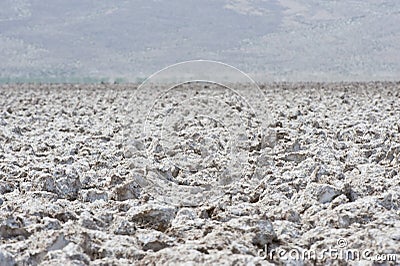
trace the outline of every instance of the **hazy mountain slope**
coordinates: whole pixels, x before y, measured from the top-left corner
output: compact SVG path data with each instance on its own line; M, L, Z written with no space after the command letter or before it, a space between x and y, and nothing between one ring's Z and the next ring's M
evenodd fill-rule
M400 3L396 1L344 1L294 1L290 0L270 1L225 1L221 0L189 1L147 1L143 0L110 2L106 1L49 1L16 1L2 0L0 4L0 76L3 82L20 78L66 80L78 77L121 77L131 80L148 75L172 63L199 58L217 60L232 64L260 79L303 79L326 80L349 79L397 79L400 73L400 30Z

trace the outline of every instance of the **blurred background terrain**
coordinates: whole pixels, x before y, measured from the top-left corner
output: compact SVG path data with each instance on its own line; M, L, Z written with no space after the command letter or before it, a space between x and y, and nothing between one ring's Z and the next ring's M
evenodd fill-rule
M343 1L323 0L205 0L169 1L151 0L117 1L74 0L70 1L51 0L0 0L0 83L15 82L55 82L138 81L171 64L187 60L204 59L221 61L232 65L248 73L258 81L334 81L395 80L400 77L400 2L393 0L383 1L363 0Z

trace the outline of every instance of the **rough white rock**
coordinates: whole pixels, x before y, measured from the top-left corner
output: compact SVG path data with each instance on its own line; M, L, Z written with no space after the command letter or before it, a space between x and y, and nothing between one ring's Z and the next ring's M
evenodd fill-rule
M14 257L8 252L0 248L0 265L8 266L12 266L16 265L16 263Z
M135 85L6 85L0 88L0 265L234 265L260 265L297 263L278 258L266 259L259 256L267 244L269 249L321 250L337 246L338 238L346 239L349 249L369 249L381 254L399 254L400 202L400 123L400 84L395 82L377 83L278 83L261 86L267 100L261 104L269 113L255 119L244 102L230 91L216 90L212 85L206 89L194 84L179 88L154 103L154 115L148 117L153 139L142 133L146 110L141 109L144 103L161 91L155 86L136 104L130 103ZM303 265L344 264L348 262L327 259L323 261L298 261ZM202 112L224 123L201 117ZM194 97L201 98L199 102L185 101Z

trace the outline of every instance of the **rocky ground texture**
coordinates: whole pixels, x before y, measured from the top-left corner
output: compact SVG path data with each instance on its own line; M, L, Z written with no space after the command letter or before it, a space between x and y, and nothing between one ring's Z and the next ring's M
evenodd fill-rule
M207 107L212 101L203 102L207 108L196 108L196 102L174 110L167 118L154 111L149 119L155 121L161 117L167 127L158 143L142 134L143 116L128 111L141 103L132 100L136 85L3 85L0 89L0 265L213 265L324 264L339 265L358 262L356 257L349 258L321 255L324 250L353 251L371 251L368 264L395 264L390 254L400 256L400 83L388 82L365 83L278 83L259 86L264 94L265 125L259 128L262 134L245 140L232 150L224 148L231 142L228 128L243 125L242 117L252 118L245 106L221 97L236 112L246 114L237 119L227 108L224 120L210 119L211 111L204 117L197 116L196 111L213 110ZM174 97L161 98L155 105L157 110L180 104L185 100L185 90L179 90ZM230 171L235 165L224 159L231 153L245 155L245 174ZM296 260L298 253L316 251L318 256ZM208 195L193 201L190 195L198 196L204 187ZM249 124L242 132L250 132L253 125ZM387 261L380 261L373 255L380 255ZM201 84L192 89L202 92ZM194 117L189 114L196 109Z

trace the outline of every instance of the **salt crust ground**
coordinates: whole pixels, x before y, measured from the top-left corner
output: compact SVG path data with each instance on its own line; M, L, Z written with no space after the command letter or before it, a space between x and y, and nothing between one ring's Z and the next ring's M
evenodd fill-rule
M249 161L255 171L250 176L225 188L227 192L215 201L203 201L199 206L178 206L157 201L153 192L142 186L139 181L151 177L151 173L157 172L172 179L180 176L176 169L159 168L156 162L150 170L145 165L149 159L145 141L140 139L142 118L134 114L127 119L126 107L130 106L135 85L3 85L0 90L0 265L199 265L258 265L297 263L292 257L269 256L271 251L295 249L320 252L325 249L370 251L374 254L400 254L400 83L324 83L271 84L260 86L266 96L265 108L269 110L268 122L257 150L250 151L257 159ZM336 258L327 255L323 258L305 259L299 263L342 265L359 261ZM139 137L133 141L125 136L127 131ZM387 260L384 264L396 264ZM263 256L267 246L267 257Z

